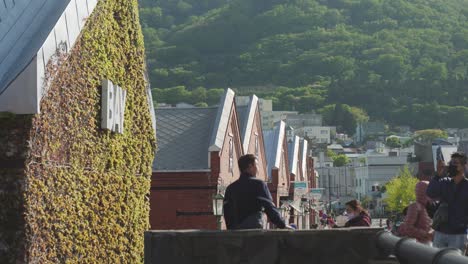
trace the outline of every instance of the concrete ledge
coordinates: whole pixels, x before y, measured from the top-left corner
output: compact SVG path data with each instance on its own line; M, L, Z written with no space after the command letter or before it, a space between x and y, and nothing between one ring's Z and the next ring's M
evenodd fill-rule
M352 228L350 229L315 230L294 231L276 230L212 231L189 230L179 231L149 231L145 233L145 263L172 264L189 264L213 263L232 264L236 263L255 264L273 263L278 264L288 263L295 264L310 263L319 264L359 264L374 263L378 255L376 244L376 234L383 229L371 228Z

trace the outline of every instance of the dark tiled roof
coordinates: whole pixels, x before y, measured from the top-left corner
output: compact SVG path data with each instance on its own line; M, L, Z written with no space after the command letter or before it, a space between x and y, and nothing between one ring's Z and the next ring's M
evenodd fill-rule
M271 181L271 172L274 167L280 168L280 165L282 144L285 136L285 124L283 121L279 121L272 130L267 130L263 132L265 147L267 166L268 176Z
M216 116L218 111L217 107L211 108L182 108L156 109L157 127L157 140L158 148L153 166L153 170L185 170L208 169L208 150L215 123Z
M249 115L249 105L245 105L243 106L237 106L237 112L239 121L240 131L241 135L243 135L247 124L247 120Z

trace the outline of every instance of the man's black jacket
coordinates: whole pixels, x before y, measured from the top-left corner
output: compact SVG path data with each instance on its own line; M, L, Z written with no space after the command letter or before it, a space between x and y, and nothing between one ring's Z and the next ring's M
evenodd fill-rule
M224 200L224 217L227 225L227 229L247 229L262 228L262 209L263 207L270 221L279 228L285 228L285 223L272 201L272 198L267 186L264 182L248 174L243 173L238 180L227 187Z

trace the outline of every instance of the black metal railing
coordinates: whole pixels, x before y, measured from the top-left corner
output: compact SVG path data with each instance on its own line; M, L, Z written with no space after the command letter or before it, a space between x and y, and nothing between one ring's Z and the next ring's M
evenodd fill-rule
M414 239L397 237L386 231L382 231L377 234L377 246L382 256L385 257L390 255L394 255L400 263L405 264L468 264L468 257L463 256L460 250L451 248L440 249L432 247L416 242Z

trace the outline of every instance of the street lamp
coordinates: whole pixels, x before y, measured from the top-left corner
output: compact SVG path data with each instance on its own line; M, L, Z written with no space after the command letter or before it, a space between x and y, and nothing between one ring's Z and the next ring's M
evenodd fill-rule
M302 217L302 229L306 229L307 219L309 211L309 206L307 198L303 197L302 196L300 205Z
M222 229L222 223L221 218L223 215L224 196L220 193L217 193L217 194L213 196L213 213L217 220L217 229L220 230Z
M280 202L282 203L281 204L280 208L282 216L287 223L289 220L289 210L290 212L289 202L285 200L284 200Z

